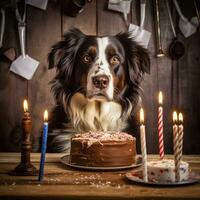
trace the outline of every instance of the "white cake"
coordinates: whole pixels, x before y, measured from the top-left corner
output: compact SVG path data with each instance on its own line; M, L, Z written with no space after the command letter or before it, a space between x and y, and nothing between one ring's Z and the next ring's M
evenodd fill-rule
M152 161L148 162L147 165L148 173L148 177L149 181L156 182L175 182L175 169L174 160L166 159L162 159L164 160ZM189 168L189 164L186 162L182 161L180 167L180 181L187 180L188 180Z

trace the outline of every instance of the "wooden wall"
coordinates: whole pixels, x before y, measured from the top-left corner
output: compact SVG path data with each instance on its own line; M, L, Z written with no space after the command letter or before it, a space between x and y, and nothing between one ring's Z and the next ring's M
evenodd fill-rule
M61 39L63 33L72 27L79 27L84 33L94 35L102 35L115 34L122 31L126 31L126 27L120 14L106 10L107 0L95 0L85 6L84 11L75 18L67 17L62 13L60 4L53 0L49 0L47 11L43 11L33 7L28 7L27 22L27 51L30 56L38 60L40 64L32 80L27 81L12 73L9 73L9 65L0 61L0 151L17 151L20 149L19 144L21 133L20 125L23 111L22 106L23 99L27 97L30 103L31 111L33 119L33 129L32 133L33 147L34 152L38 150L38 139L41 133L42 120L43 111L46 107L49 111L54 104L50 88L49 82L53 77L56 71L47 69L47 55L52 44ZM186 40L179 32L179 38L185 43L187 54L177 62L173 61L167 56L161 58L156 58L155 37L153 10L152 0L147 0L147 6L145 28L153 33L148 47L151 59L151 74L145 76L142 86L143 90L142 96L144 109L146 114L147 148L149 153L158 153L157 124L157 96L158 90L162 90L164 94L164 129L165 149L166 153L172 153L172 127L171 122L172 108L178 108L183 111L185 119L184 153L200 153L200 89L200 54L200 33L199 31ZM5 47L15 47L18 56L19 54L19 45L17 31L17 27L13 12L9 8L6 12L6 29L3 43ZM161 25L162 43L163 49L167 55L167 50L173 36L168 18L165 1L161 1ZM138 24L139 16L139 6L138 1L134 0L132 12L129 18L134 24ZM172 6L175 22L177 17Z

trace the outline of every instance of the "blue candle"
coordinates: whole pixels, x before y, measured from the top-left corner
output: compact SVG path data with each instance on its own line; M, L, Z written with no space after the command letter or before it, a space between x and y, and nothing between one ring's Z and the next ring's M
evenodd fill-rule
M44 172L45 157L46 151L47 142L48 130L48 112L46 109L44 112L44 119L43 134L42 142L41 151L40 167L39 176L39 181L42 181Z

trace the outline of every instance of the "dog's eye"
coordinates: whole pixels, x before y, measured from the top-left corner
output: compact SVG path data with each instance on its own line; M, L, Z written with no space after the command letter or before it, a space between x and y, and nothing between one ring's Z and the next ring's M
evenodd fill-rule
M113 65L119 65L120 63L120 58L118 56L114 56L110 59L110 63Z
M84 57L83 55L83 62L87 64L91 63L92 59L89 55L85 55Z

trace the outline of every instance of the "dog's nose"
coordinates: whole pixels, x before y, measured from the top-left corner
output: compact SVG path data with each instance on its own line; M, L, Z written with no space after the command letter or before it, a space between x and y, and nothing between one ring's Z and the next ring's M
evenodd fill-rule
M93 79L92 80L95 87L100 89L104 89L108 87L109 82L109 78L105 75L101 75L93 77Z

